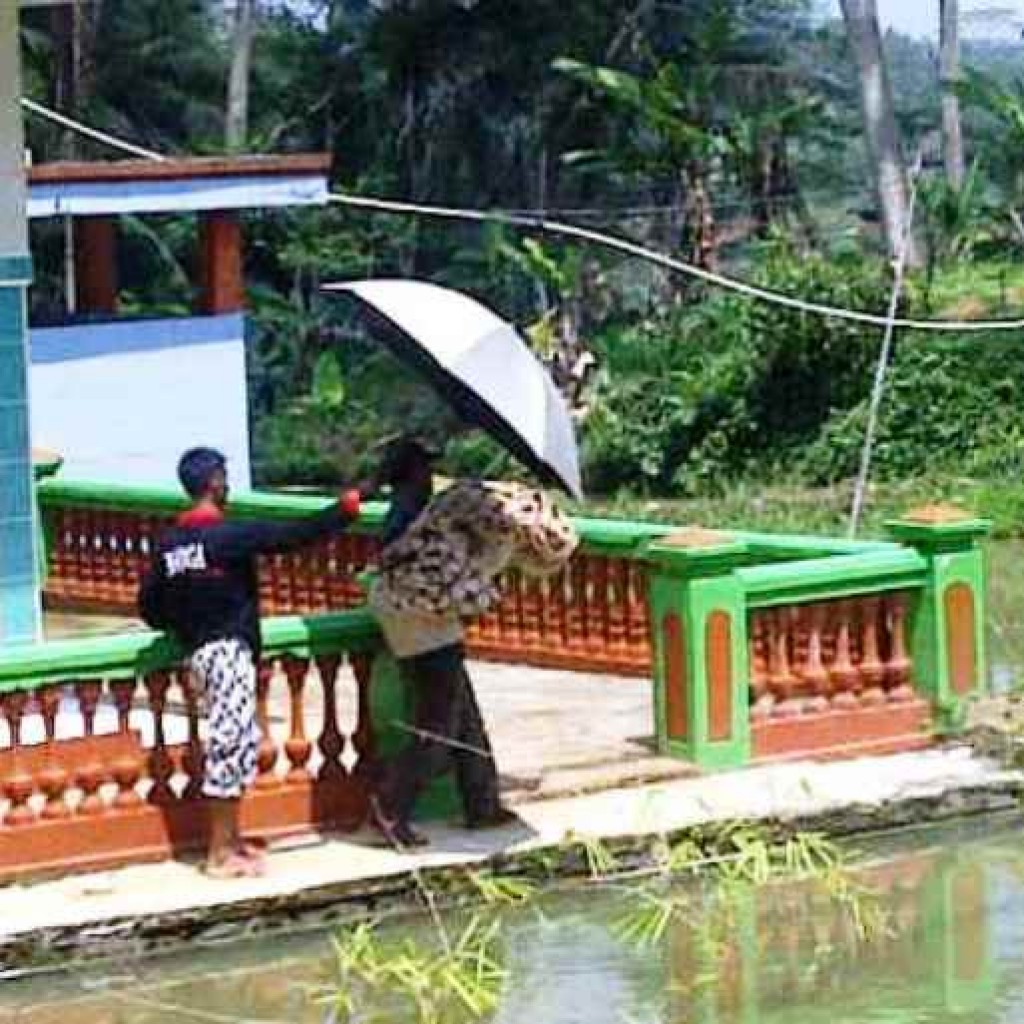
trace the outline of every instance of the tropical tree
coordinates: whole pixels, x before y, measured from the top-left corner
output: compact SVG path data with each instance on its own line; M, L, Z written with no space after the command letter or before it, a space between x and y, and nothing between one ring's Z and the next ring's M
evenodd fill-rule
M882 46L876 0L840 0L849 42L858 74L865 134L872 172L881 212L885 239L889 252L893 257L902 250L908 225L909 195L908 177L895 117L892 94ZM911 233L906 238L906 261L909 266L920 266L921 253Z

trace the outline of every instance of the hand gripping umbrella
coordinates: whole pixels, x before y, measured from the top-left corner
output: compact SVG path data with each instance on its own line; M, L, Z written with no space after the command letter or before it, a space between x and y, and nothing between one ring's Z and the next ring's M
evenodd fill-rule
M544 368L512 326L474 299L457 291L420 281L395 279L326 285L325 290L355 296L368 319L379 329L379 338L401 361L425 377L438 394L465 421L484 430L545 483L560 487L576 498L582 494L574 427L565 401Z

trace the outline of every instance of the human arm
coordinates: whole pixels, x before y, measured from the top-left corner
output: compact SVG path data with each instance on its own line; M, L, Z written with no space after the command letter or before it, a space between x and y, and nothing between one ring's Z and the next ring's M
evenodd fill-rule
M281 523L271 522L229 523L218 528L215 542L222 557L244 558L264 554L284 553L312 544L321 539L342 531L359 518L360 496L357 490L346 491L338 502L313 515Z

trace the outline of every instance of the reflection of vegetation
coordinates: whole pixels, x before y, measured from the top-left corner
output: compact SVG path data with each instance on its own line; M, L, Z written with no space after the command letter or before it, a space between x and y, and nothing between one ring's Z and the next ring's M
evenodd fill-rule
M704 970L693 982L706 986L718 977L715 965L736 927L737 915L752 892L782 883L811 885L842 912L855 942L872 942L887 934L888 925L877 898L853 877L851 859L838 846L816 833L776 834L755 827L733 823L694 831L678 841L657 841L652 859L644 867L628 866L616 851L597 839L570 834L557 854L562 868L579 872L590 882L622 893L625 905L612 926L618 940L641 952L663 941L670 929L685 929L693 938ZM417 874L417 883L434 927L425 941L402 935L378 922L361 923L336 936L333 978L315 994L319 1002L332 1008L340 1022L391 1020L403 1008L424 1024L447 1020L487 1020L493 1014L512 975L506 964L502 936L504 910L532 905L538 890L522 878L470 872L457 892L448 887L449 898L461 894L473 901L469 919L455 931L436 910L444 888ZM529 861L519 870L539 870L548 878L554 865Z

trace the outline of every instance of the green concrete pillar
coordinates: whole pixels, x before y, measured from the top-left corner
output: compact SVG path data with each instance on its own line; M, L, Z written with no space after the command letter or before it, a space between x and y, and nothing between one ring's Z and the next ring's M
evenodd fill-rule
M31 275L26 228L24 154L20 100L18 4L0 4L0 644L39 640L42 632L38 568L37 514L34 499L29 420L26 291Z
M945 507L932 507L916 511L887 525L892 537L915 548L928 562L925 588L910 617L910 639L916 687L934 701L940 728L955 731L964 725L968 699L984 691L987 685L986 637L986 576L982 543L992 524L959 510Z
M733 570L746 561L747 547L727 534L691 529L653 541L647 548L652 635L654 644L655 724L659 751L711 769L737 767L750 760L749 679L746 608L743 589Z

